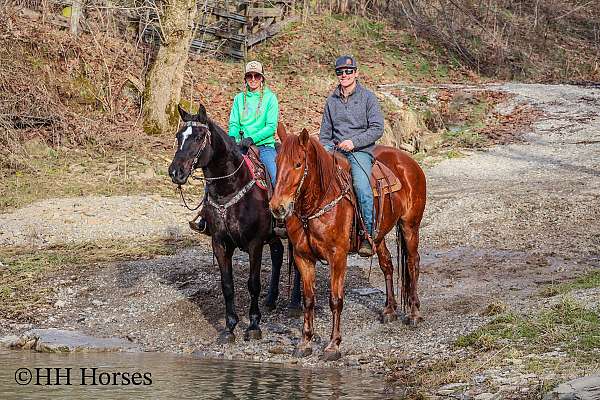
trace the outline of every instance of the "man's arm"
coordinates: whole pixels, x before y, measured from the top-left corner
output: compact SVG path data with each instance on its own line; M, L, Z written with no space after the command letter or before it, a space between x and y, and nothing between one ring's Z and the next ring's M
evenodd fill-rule
M333 126L329 107L329 103L330 102L326 101L323 114L319 137L320 143L325 146L327 145L334 146L333 139Z
M365 132L352 138L353 143L355 148L360 148L368 146L374 143L383 136L384 128L384 118L378 101L374 94L370 93L367 96L366 108L367 106L367 128Z

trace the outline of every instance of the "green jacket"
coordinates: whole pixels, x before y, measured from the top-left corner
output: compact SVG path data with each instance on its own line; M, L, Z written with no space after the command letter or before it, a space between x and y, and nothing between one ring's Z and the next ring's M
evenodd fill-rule
M256 145L265 145L274 147L275 141L275 134L277 127L279 113L279 109L277 97L268 87L264 87L263 92L263 96L259 112L256 112L260 97L260 91L252 92L247 90L246 95L247 109L244 103L244 91L235 96L229 119L229 135L240 141L240 130L244 132L244 137L251 137Z

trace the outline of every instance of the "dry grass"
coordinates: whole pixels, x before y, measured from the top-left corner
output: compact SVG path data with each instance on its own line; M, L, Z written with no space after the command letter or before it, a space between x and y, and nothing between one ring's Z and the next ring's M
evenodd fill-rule
M162 255L171 255L181 248L189 247L193 244L189 238L179 240L164 240L140 242L123 242L101 241L77 244L69 244L49 247L33 252L28 248L0 248L0 315L6 318L24 321L31 321L38 317L40 310L48 306L48 302L53 293L53 289L48 287L47 282L48 277L75 266L80 265L92 265L100 263L139 259L149 259Z
M576 0L561 1L555 0L529 0L525 1L495 0L481 2L446 0L400 0L384 2L375 1L372 11L381 13L414 34L448 50L464 65L487 76L492 76L503 79L514 79L551 82L599 81L600 76L600 9L596 1Z
M151 154L150 150L142 151L137 155L121 150L108 151L103 155L81 149L64 147L54 148L38 139L33 139L21 144L28 168L22 168L15 172L4 177L0 186L0 210L18 208L40 199L58 197L74 197L90 195L122 195L144 193L160 194L164 196L176 197L175 187L167 177L167 170L170 160L163 154Z

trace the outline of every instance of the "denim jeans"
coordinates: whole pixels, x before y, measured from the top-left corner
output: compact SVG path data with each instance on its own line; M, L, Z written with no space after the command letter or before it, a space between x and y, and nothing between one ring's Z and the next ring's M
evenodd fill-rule
M264 145L262 146L257 146L259 150L259 157L262 163L264 164L268 171L273 185L274 187L276 180L276 151L274 147Z
M338 150L340 154L344 155L348 160L350 164L354 190L356 194L364 222L370 236L373 232L373 215L374 199L372 189L370 183L370 178L374 159L371 154L363 151L347 152ZM325 146L326 149L331 152L332 146Z

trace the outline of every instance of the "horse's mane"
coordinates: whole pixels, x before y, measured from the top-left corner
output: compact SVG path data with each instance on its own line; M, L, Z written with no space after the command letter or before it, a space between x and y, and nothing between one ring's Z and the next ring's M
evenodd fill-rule
M319 185L322 193L326 191L332 181L337 179L335 168L332 155L319 143L317 139L313 137L309 137L308 147L307 151L314 154L315 163L319 178ZM295 135L289 135L285 140L284 146L281 146L281 150L282 154L286 155L291 159L296 159L301 157L303 147L300 141L300 137Z
M242 157L242 154L234 138L228 135L223 128L220 127L216 122L209 118L208 117L207 122L210 131L219 135L222 137L228 149L227 153L236 156L235 158Z

